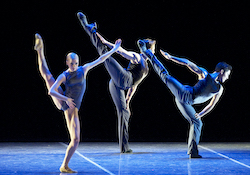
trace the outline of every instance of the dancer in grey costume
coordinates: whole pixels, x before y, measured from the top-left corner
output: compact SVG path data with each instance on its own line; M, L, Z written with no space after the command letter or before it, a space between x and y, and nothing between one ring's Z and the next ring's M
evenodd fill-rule
M205 69L198 66L192 62L186 59L172 56L165 52L161 50L161 54L167 59L175 62L181 65L185 65L193 72L197 75L199 80L195 86L189 86L183 85L177 80L169 74L167 70L151 51L151 50L146 47L146 43L153 41L143 40L139 40L138 44L143 53L149 58L153 67L155 71L170 90L175 97L175 101L179 110L182 114L188 121L190 123L190 127L188 143L188 155L190 155L190 158L201 158L197 146L199 143L201 133L202 123L201 118L213 109L215 105L219 100L223 92L223 88L222 84L228 79L232 69L232 67L224 62L218 63L213 73L208 73ZM203 103L211 99L210 103L199 113L196 112L192 105L197 104Z
M129 147L128 138L129 140L128 126L131 113L129 107L130 101L136 90L138 86L147 75L149 70L147 62L146 63L147 58L143 54L139 54L135 52L128 51L121 47L120 47L117 52L118 53L125 58L130 61L128 68L124 69L113 57L109 57L104 63L105 67L109 74L111 78L109 85L109 89L114 103L116 107L118 119L118 133L120 152L123 153L130 153L133 151ZM88 24L86 17L83 13L79 12L77 15L82 26L86 32L90 37L91 42L96 48L98 53L101 55L108 51L107 45L110 48L114 47L114 45L106 40L96 31L97 29L96 23ZM125 90L127 90L127 94L125 98Z

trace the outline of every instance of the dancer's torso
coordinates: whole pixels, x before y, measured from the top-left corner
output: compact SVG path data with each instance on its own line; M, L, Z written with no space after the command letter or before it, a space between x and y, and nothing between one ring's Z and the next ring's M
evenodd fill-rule
M218 93L221 87L222 86L213 79L215 78L212 78L211 74L208 73L204 79L198 81L196 85L194 86L193 87L193 94L194 104L197 104L205 102L211 98Z
M70 98L74 99L75 104L76 102L76 106L79 110L81 104L84 93L86 89L86 79L84 75L83 67L81 65L76 71L72 72L66 71L62 73L66 76L65 88L65 96L69 97Z
M142 54L140 54L141 58L139 63L138 64L134 64L130 62L127 68L127 70L131 72L133 77L133 85L136 85L140 83L147 75L149 70L148 65L146 61L143 57Z

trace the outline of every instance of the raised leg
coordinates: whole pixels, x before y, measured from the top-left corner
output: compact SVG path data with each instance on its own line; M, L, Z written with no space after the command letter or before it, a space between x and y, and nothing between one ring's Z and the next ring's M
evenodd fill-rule
M36 34L35 37L35 44L34 48L37 52L38 56L38 61L39 71L41 75L44 80L48 91L49 91L52 85L54 84L55 80L53 76L49 70L44 54L44 48L43 41L40 35L38 34ZM58 98L52 97L52 99L54 103L58 109L61 109L62 105L62 101L57 99ZM59 93L63 94L63 91L61 87L58 90Z
M155 71L159 76L164 83L166 84L166 81L169 75L169 73L165 67L163 65L151 51L152 50L147 49L146 47L146 43L142 40L138 40L137 44L141 52L149 58L150 62L153 67Z
M88 24L86 16L83 13L79 12L78 11L77 15L81 25L85 31L90 37L90 40L94 46L95 47L96 47L98 54L101 55L107 52L108 52L108 50L107 46L103 44L99 38L96 33L97 28L97 24L96 23Z

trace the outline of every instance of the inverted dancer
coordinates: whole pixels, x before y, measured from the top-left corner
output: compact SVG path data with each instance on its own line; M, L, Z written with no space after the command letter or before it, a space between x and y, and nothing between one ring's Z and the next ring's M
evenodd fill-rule
M118 49L121 43L120 39L115 42L113 49L100 56L99 58L92 62L84 64L83 66L79 66L79 58L76 53L70 52L66 57L66 64L69 68L57 77L56 81L48 68L44 53L44 46L42 38L39 34L35 34L35 44L34 48L37 52L38 56L38 60L39 70L43 79L44 79L48 91L51 96L54 103L59 110L63 110L71 140L67 148L64 160L60 168L60 172L71 173L75 173L77 172L72 170L67 166L78 145L80 140L80 126L78 113L81 103L84 94L86 89L86 79L88 71L103 62L112 54ZM65 85L65 91L64 93L61 87L60 87L63 82Z
M104 63L105 67L110 75L111 79L109 83L109 90L114 103L116 107L118 119L118 129L119 147L121 153L131 153L132 151L129 147L128 138L129 140L128 126L131 113L129 108L131 99L135 92L138 86L147 75L149 70L147 62L146 63L147 58L141 54L134 52L128 51L121 47L116 52L126 59L130 61L127 69L124 69L113 57L109 57ZM77 15L83 28L90 37L91 42L96 48L100 56L108 51L107 45L110 49L114 47L114 45L106 40L96 31L97 27L96 23L88 24L86 17L83 13L79 12ZM126 89L128 91L125 98L125 93ZM153 50L155 48L150 48Z
M193 72L197 75L199 80L195 86L189 86L181 84L178 80L171 76L167 70L151 51L151 50L146 47L147 40L140 40L138 43L139 46L144 53L151 61L151 63L155 71L170 90L175 97L175 101L179 110L182 114L188 121L190 125L188 144L188 154L190 158L202 158L200 157L197 145L199 144L202 126L201 118L210 112L215 106L215 105L219 100L224 90L222 84L228 79L232 69L232 67L225 62L221 62L217 64L213 73L210 73L206 70L198 66L192 62L186 59L182 58L175 57L161 50L160 51L163 56L168 60L170 60L178 64L186 66ZM210 103L199 112L196 112L192 105L203 103L211 99Z

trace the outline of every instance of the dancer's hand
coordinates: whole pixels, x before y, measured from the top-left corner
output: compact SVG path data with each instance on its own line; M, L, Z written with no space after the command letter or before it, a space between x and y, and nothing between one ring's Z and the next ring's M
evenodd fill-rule
M122 40L121 39L117 39L119 40L116 40L115 45L112 50L115 51L117 51L121 44Z
M162 50L160 50L161 53L166 59L170 60L171 59L171 55L166 52L165 52Z
M41 34L36 33L35 36L35 43L34 50L38 51L42 49L43 49L44 45L43 44L43 40L41 36L39 35Z
M68 98L66 102L66 103L69 107L71 109L75 108L76 105L73 101L75 100L71 98Z
M97 31L96 33L98 37L99 37L103 44L108 44L109 42L102 37Z
M201 117L199 114L199 113L196 113L195 115L196 119L199 119L200 121Z

